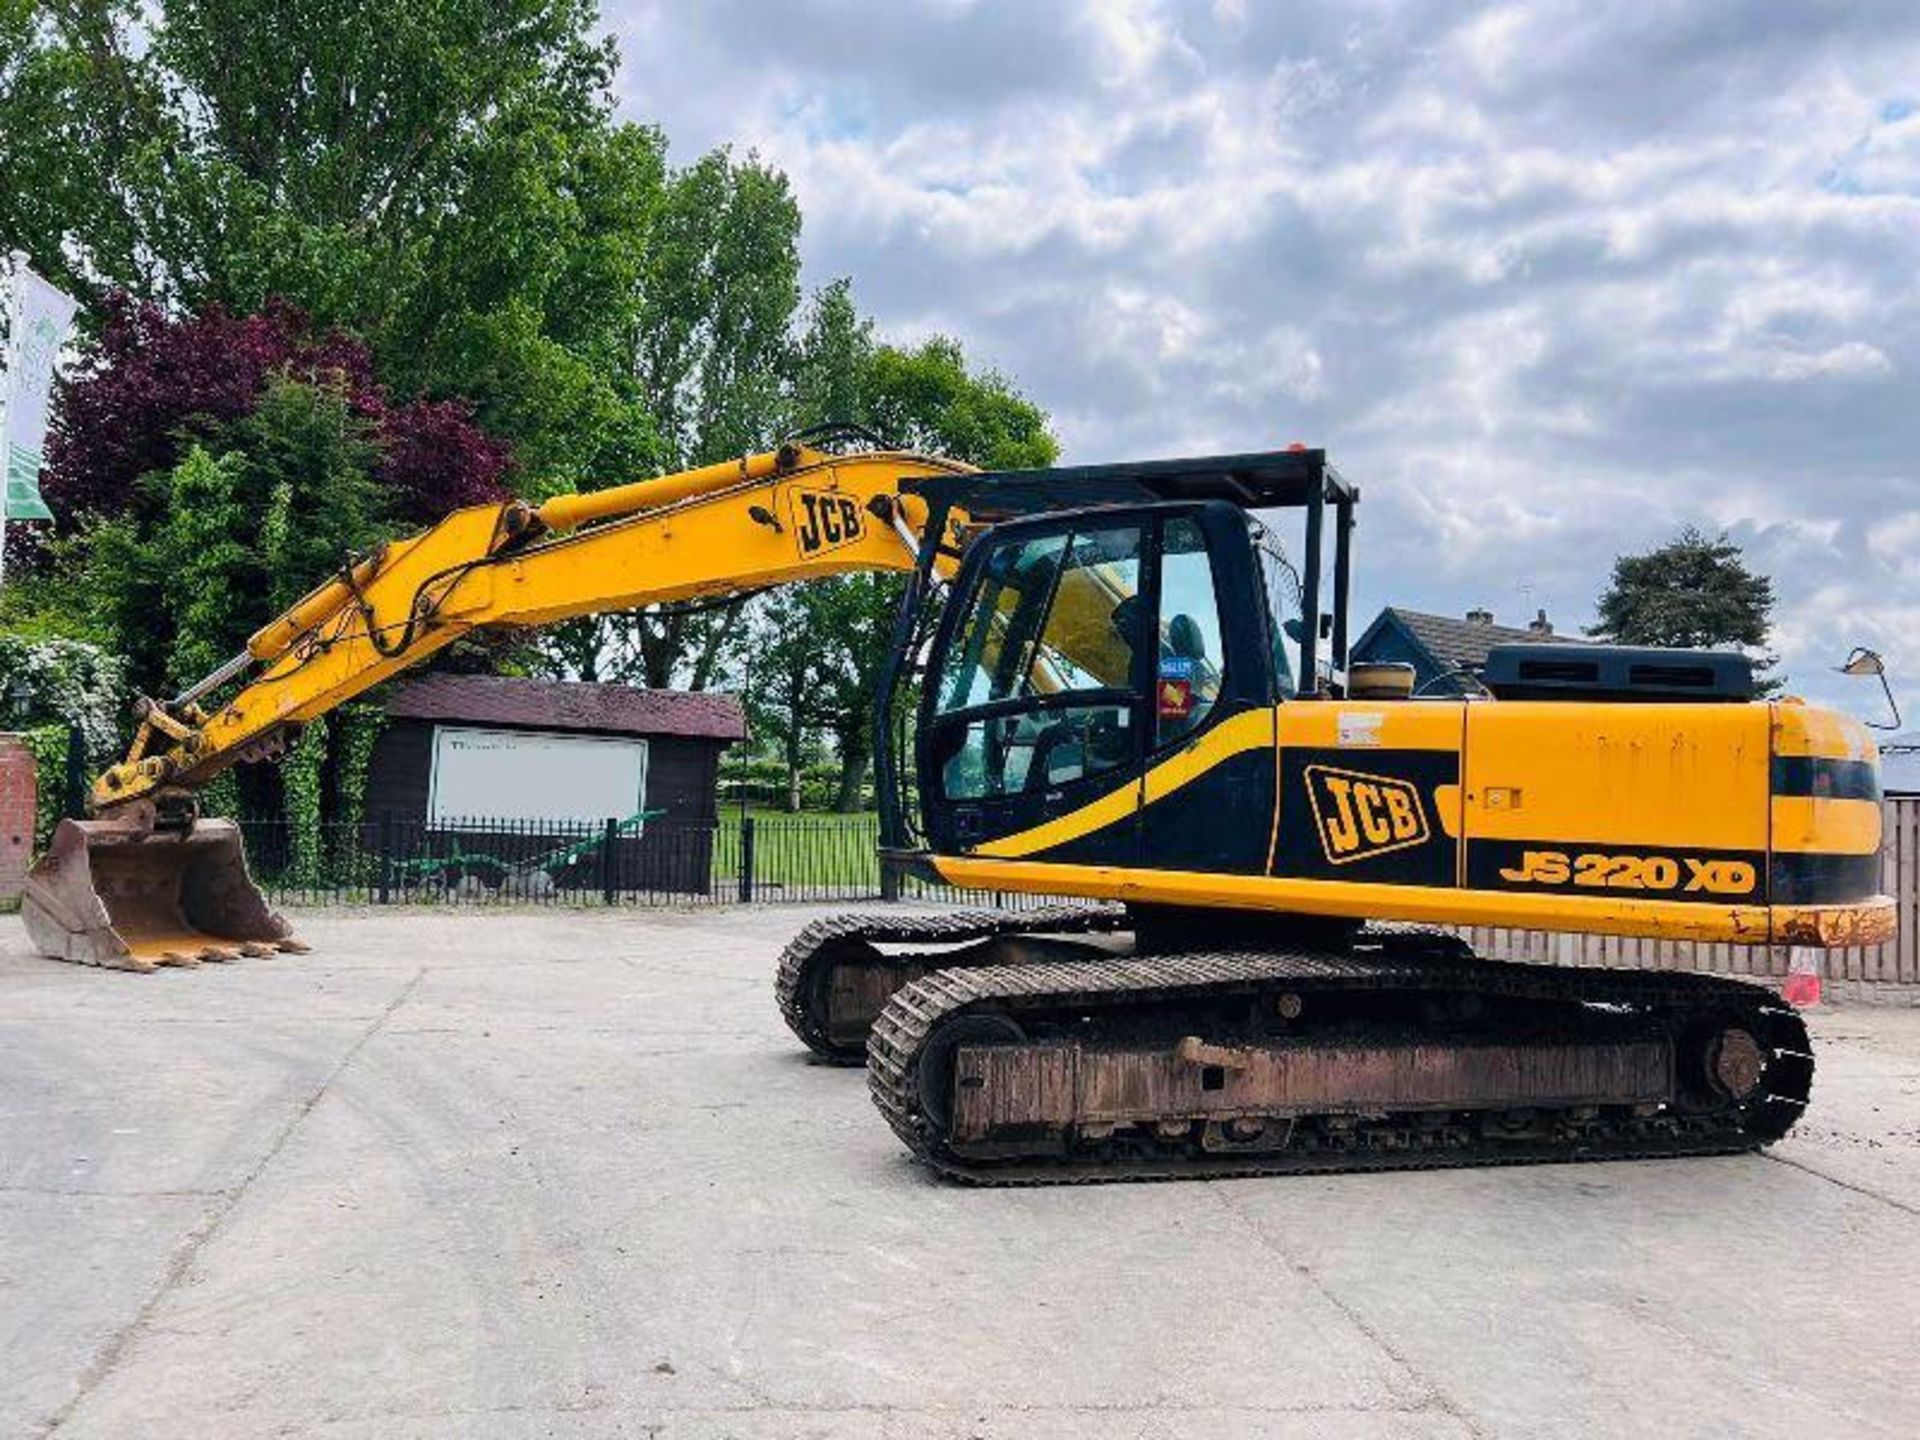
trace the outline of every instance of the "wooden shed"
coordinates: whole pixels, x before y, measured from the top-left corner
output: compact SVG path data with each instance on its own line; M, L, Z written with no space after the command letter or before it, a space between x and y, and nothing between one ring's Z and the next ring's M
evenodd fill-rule
M365 816L406 851L433 855L449 848L524 865L559 847L598 836L610 820L621 826L612 870L603 872L589 854L553 871L557 883L606 883L623 889L697 891L709 885L720 756L747 733L742 707L734 695L490 676L434 674L392 685L386 693L387 724L376 742L368 772Z

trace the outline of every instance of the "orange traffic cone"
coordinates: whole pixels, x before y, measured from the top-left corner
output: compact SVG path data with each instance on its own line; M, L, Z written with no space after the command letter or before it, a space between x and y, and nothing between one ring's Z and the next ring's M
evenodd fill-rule
M1793 947L1790 952L1790 969L1782 985L1782 998L1801 1009L1821 1003L1821 951L1810 947Z

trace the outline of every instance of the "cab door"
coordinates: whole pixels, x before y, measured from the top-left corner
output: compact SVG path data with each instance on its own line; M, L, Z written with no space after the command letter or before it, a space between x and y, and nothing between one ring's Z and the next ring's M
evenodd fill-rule
M1267 866L1275 813L1275 705L1293 690L1284 645L1269 628L1256 540L1266 532L1234 506L1215 502L1159 517L1149 589L1156 620L1148 641L1152 666L1150 713L1145 726L1139 865L1143 868L1221 874L1262 874Z
M928 836L936 852L1126 865L1138 858L1137 818L1149 658L1141 652L1147 621L1142 585L1149 520L1139 512L1096 512L1065 520L1007 526L980 542L956 579L956 597L936 642L918 736L920 789Z

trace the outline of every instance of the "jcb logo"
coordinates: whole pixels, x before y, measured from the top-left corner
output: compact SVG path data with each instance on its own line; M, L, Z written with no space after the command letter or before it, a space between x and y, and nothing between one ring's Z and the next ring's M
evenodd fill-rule
M858 503L853 497L838 492L798 490L792 496L792 519L795 537L802 557L807 557L859 541L864 535L864 515Z
M1409 781L1311 764L1305 768L1306 787L1327 861L1336 865L1422 844L1431 834L1418 789Z

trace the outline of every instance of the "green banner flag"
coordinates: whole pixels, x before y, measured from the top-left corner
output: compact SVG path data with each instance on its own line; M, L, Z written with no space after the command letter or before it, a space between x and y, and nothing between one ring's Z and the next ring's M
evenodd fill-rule
M44 460L40 453L9 445L7 449L7 461L4 494L0 502L5 518L15 520L49 520L53 518L39 491L38 476Z
M38 483L49 416L50 396L57 360L77 307L76 302L33 273L16 251L10 277L4 374L0 379L0 456L5 456L4 490L0 492L0 520L50 520L52 516L41 496Z

